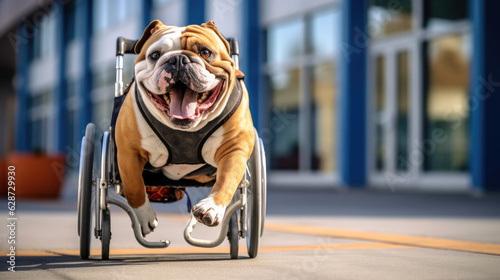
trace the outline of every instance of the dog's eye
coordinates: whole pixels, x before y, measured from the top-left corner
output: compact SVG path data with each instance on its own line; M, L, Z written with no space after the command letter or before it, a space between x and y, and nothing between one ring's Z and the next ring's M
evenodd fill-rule
M150 59L155 60L155 61L159 59L160 57L160 53L157 51L154 52L149 55Z
M209 58L211 55L212 54L211 51L205 48L201 50L200 55L204 58Z

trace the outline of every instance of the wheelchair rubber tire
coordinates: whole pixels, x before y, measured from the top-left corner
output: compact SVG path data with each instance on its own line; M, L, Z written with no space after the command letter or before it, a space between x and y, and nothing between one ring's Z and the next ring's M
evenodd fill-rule
M262 218L261 222L260 235L262 237L264 230L265 221L267 204L267 177L266 156L264 148L264 146L261 139L259 138L261 153L261 173L262 191L261 195L262 199L262 210L261 214Z
M79 200L79 207L80 205L79 216L80 244L80 255L81 259L88 259L90 255L91 232L92 212L92 198L93 176L94 159L95 137L95 124L89 123L86 128L85 139L82 145L84 145L83 150L84 154L80 156L83 157L82 162L80 178L81 178L79 187L80 191Z
M255 258L258 253L261 233L262 217L262 168L260 142L257 134L254 148L250 160L250 168L251 178L249 199L247 203L248 210L247 211L247 250L250 258Z
M231 259L237 259L238 257L239 243L239 239L238 220L236 212L231 218L229 222L228 238L230 245L230 255Z
M103 261L104 260L108 260L109 258L110 246L111 232L111 228L110 213L109 209L108 209L100 211L102 212L101 221L101 242L102 248L101 246L102 251L101 252Z

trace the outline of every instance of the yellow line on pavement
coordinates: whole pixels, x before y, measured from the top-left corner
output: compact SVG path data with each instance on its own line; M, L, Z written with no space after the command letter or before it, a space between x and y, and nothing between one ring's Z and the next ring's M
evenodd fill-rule
M60 254L53 253L53 252L38 250L16 250L15 253L15 257L17 257L22 256L20 257L29 256L60 256ZM7 256L8 258L9 251L0 251L0 256Z
M389 249L410 248L412 247L403 245L380 243L355 243L353 244L322 244L312 245L290 246L261 246L259 250L261 252L275 252L298 251L334 250L346 250L369 249ZM190 247L184 247L180 248L148 249L144 248L124 249L110 249L110 255L163 255L186 254L192 254L229 253L229 247L204 248ZM25 251L17 251L15 256L60 256L64 255L77 256L79 255L79 250L54 250L44 251L29 250ZM91 256L101 256L101 250L99 249L91 249ZM246 247L239 247L239 254L246 254ZM6 255L8 251L0 251L0 255Z
M259 250L261 252L266 252L289 251L305 251L328 250L344 250L367 249L393 249L408 248L412 248L411 246L399 245L395 244L377 243L351 243L349 244L329 244L313 245L291 246L272 246L260 247ZM243 249L246 250L246 248Z
M315 226L294 225L280 224L271 224L267 223L264 228L267 230L291 233L330 237L335 238L351 239L385 243L418 247L441 249L445 249L470 252L500 255L500 244L487 243L455 240L439 238L416 236L397 234L372 232L321 227Z

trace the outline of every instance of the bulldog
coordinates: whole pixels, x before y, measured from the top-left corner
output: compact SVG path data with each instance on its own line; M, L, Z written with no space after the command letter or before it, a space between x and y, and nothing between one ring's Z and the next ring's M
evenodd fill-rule
M163 175L172 180L189 179L204 183L215 179L210 195L199 202L191 210L193 215L200 222L208 226L216 226L222 221L226 208L230 202L243 176L254 145L254 129L249 108L248 92L233 61L230 56L230 48L228 43L218 30L213 21L203 24L184 27L167 26L157 20L150 23L135 46L135 52L138 56L135 62L135 79L131 84L117 118L115 130L115 139L117 150L117 159L125 197L139 219L144 237L158 226L158 222L147 195L142 173L146 165L162 171ZM213 172L202 172L207 166L213 168Z

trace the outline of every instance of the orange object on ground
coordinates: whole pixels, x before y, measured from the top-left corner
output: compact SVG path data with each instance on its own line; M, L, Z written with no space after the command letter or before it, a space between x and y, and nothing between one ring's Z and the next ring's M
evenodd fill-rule
M21 153L13 153L8 156L6 160L6 166L15 166L15 194L16 198L45 199L55 199L59 198L64 178L64 174L66 170L65 159L65 155L61 154L47 155L43 154ZM2 173L7 174L6 171Z

